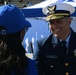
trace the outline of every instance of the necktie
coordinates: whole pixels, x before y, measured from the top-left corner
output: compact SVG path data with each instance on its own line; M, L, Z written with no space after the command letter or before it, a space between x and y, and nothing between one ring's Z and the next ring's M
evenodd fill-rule
M61 42L64 55L66 55L67 49L66 45L66 41L63 41Z
M58 40L58 42L56 46L55 45L54 50L57 50L60 56L65 57L67 52L66 42L67 43L66 41L62 41Z

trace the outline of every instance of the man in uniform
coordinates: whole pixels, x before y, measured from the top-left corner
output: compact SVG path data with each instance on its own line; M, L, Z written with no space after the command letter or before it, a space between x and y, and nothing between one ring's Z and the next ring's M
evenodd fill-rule
M49 37L41 39L38 41L37 41L36 45L37 43L36 51L34 53L34 58L36 62L37 65L38 75L76 75L76 34L72 29L70 26L72 21L71 14L73 14L75 12L75 8L72 6L68 4L64 3L54 3L52 4L50 5L52 6L45 7L43 10L43 12L47 14L46 21L50 22L49 23L50 31L51 29L52 33Z

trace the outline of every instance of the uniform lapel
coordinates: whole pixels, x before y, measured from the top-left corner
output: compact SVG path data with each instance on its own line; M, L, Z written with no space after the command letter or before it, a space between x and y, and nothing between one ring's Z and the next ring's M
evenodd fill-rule
M75 49L76 51L76 33L72 31L71 34L71 36L69 42L68 50L68 54L72 54Z

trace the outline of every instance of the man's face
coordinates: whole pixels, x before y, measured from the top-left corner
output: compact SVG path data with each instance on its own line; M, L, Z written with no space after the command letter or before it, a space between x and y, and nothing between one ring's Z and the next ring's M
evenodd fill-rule
M70 28L71 18L67 18L66 16L66 18L55 20L51 20L50 23L50 28L53 33L57 38L62 39L66 39L68 35L70 32Z

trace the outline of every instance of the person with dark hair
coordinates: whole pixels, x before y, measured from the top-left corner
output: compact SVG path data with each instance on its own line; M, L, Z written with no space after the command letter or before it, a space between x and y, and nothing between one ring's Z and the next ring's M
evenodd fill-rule
M30 22L26 20L24 15L19 8L18 9L15 5L9 4L1 6L0 7L0 75L37 75L37 70L36 72L35 64L34 60L33 60L29 58L25 55L26 51L25 52L24 46L23 48L21 41L22 43L23 38L29 27L31 27L31 26Z
M50 31L52 32L49 36L44 38L37 41L37 45L36 49L37 48L34 53L34 60L36 61L37 67L38 75L76 75L76 63L75 65L76 61L76 32L74 32L72 28L70 26L72 22L73 18L70 16L75 12L75 8L71 5L67 3L63 3L57 2L56 3L52 3L50 6L44 7L42 11L43 11L43 13L47 15L46 20L49 24Z

